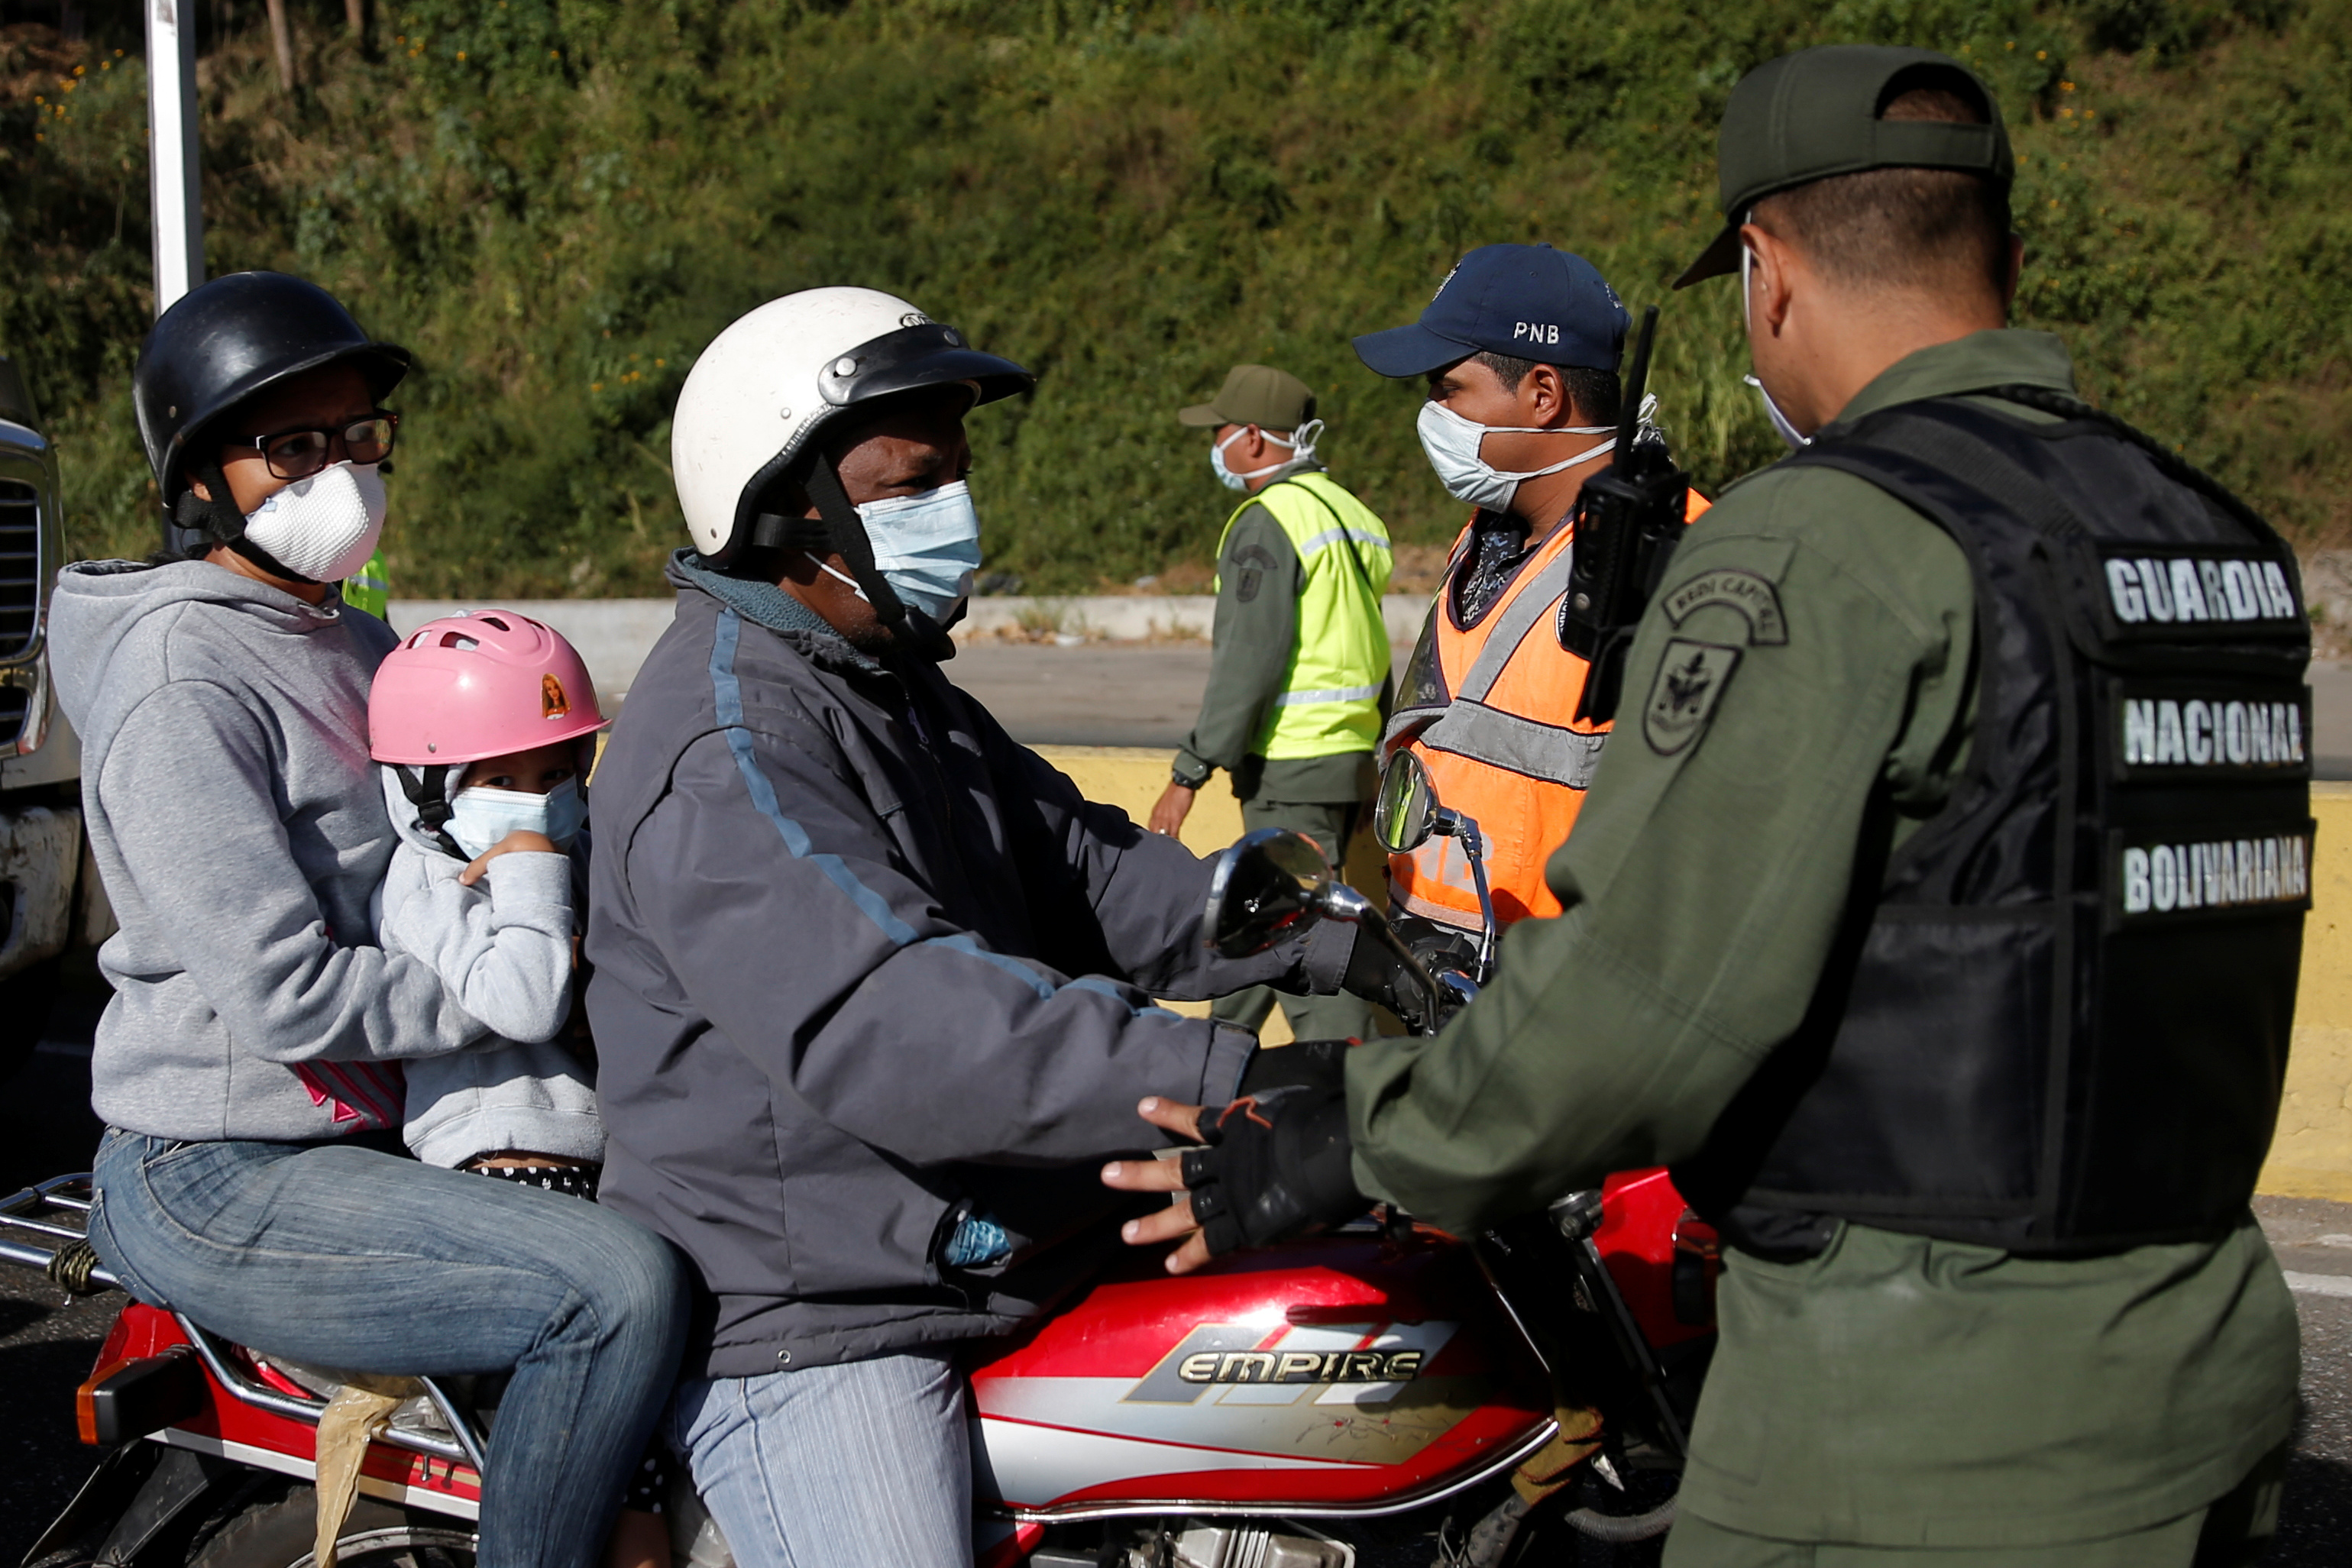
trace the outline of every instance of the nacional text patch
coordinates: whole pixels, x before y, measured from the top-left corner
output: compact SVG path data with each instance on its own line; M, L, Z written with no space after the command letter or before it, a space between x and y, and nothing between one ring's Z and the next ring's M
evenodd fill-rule
M2267 699L2230 695L2173 684L2126 683L2120 687L2112 710L2117 757L2125 777L2194 778L2235 775L2293 775L2308 770L2309 696Z

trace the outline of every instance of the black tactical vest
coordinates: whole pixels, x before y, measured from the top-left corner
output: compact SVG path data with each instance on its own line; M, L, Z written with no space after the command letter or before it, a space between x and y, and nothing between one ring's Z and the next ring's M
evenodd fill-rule
M1817 1250L1835 1218L2032 1253L2085 1252L2218 1235L2242 1218L2274 1126L2290 1032L2312 868L2307 624L2294 556L2273 530L2227 492L2127 427L2054 392L2012 386L1995 395L2062 416L2032 424L1956 398L1901 405L1831 430L1790 464L1841 469L1869 480L1946 528L1972 563L1979 702L1965 771L1947 805L1887 862L1864 868L1847 929L1803 1025L1727 1111L1705 1152L1675 1175L1737 1241L1763 1252Z

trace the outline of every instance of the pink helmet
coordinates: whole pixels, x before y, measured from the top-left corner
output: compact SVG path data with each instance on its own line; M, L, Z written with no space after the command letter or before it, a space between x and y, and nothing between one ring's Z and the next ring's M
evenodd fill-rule
M377 669L369 705L370 755L379 762L415 765L462 764L589 736L604 725L585 665L571 644L549 626L510 611L492 608L433 621L407 635Z

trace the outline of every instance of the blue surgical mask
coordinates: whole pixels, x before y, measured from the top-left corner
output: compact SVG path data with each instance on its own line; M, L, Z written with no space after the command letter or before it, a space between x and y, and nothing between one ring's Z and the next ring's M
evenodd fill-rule
M561 849L569 849L585 822L587 804L575 779L563 780L544 795L480 785L458 790L450 801L451 814L445 830L467 854L478 857L515 831L542 833Z
M876 568L903 601L943 626L970 593L974 576L982 559L979 540L980 526L967 482L959 481L910 496L860 504L856 507L873 551Z

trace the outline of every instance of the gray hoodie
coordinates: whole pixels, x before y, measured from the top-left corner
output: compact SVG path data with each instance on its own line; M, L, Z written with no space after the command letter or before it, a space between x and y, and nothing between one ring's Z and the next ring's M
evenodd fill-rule
M366 699L374 669L394 640L383 622L348 607L317 606L209 563L79 562L61 571L52 610L51 647L60 701L84 741L83 802L91 851L121 927L100 952L100 967L116 992L96 1032L92 1103L107 1123L149 1135L181 1139L319 1139L400 1123L399 1060L454 1051L484 1033L426 962L374 946L369 905L396 845L366 746Z
M420 1160L454 1168L478 1155L513 1150L601 1163L605 1138L589 1071L559 1038L571 1017L574 963L573 863L567 854L515 852L498 857L471 887L457 881L467 862L450 854L421 826L391 767L380 767L386 809L401 841L379 894L376 928L385 950L425 958L469 1012L498 1032L461 1051L407 1063L405 1143Z

